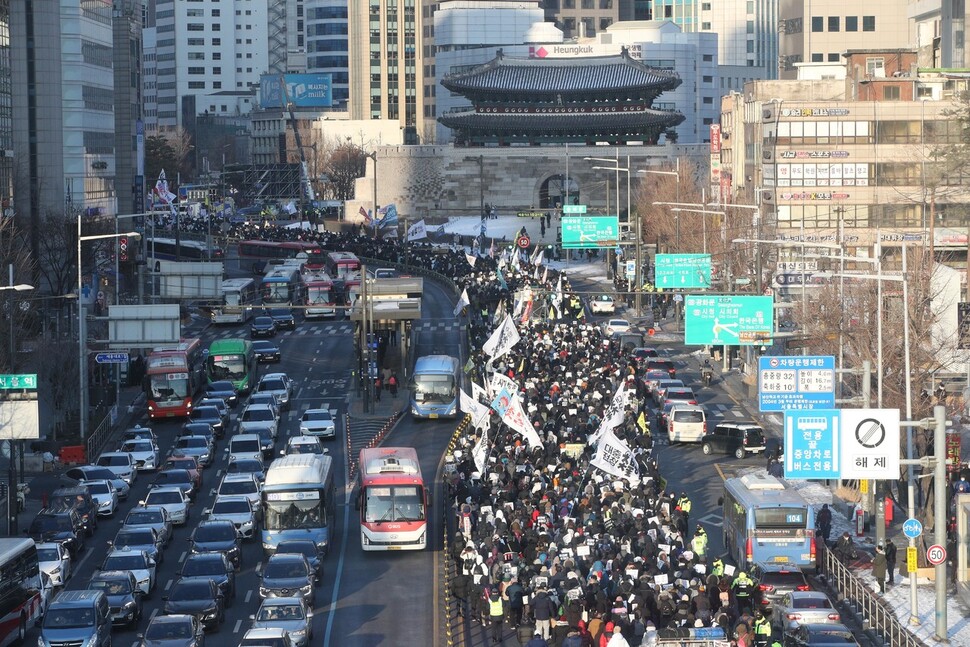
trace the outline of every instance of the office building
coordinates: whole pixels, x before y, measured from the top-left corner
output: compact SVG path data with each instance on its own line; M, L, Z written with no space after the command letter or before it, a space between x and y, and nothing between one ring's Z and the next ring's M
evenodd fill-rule
M0 218L12 214L14 151L13 134L12 81L10 27L10 0L0 0Z
M341 110L346 110L349 95L348 0L306 0L306 29L307 73L330 73L332 81L333 108Z
M555 23L556 27L562 30L566 39L591 38L604 31L617 22L635 20L635 0L552 0L544 3L546 20Z
M118 210L123 213L139 213L143 204L144 186L144 134L142 118L143 101L141 72L142 68L142 13L141 0L115 0L113 19L113 63L115 98L114 106L115 124L115 187L118 199Z

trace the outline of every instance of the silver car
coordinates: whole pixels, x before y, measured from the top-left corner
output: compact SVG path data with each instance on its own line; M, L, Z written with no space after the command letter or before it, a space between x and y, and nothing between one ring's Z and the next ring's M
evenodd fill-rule
M280 408L285 410L289 408L293 388L291 381L285 373L268 373L261 378L256 389L256 393L271 393L275 395L280 404Z
M323 438L336 438L336 429L335 422L329 409L309 409L302 414L299 429L301 435L315 436Z
M783 596L781 600L773 605L772 624L783 629L787 634L803 624L832 624L841 622L841 616L825 593L812 591L794 591Z
M166 510L174 525L184 525L187 521L188 517L189 499L186 493L178 486L163 486L154 488L148 492L144 504L148 506L157 506Z
M139 506L132 509L128 514L123 525L124 528L152 527L158 534L163 546L168 545L173 535L172 522L166 509L160 506Z
M233 523L241 538L246 539L254 539L257 528L257 516L255 506L246 495L221 495L216 497L212 507L204 511L208 520L227 520Z
M288 632L293 643L297 647L306 647L312 635L312 623L313 611L302 597L281 597L279 598L268 598L263 601L255 615L250 617L253 621L252 629L282 629Z

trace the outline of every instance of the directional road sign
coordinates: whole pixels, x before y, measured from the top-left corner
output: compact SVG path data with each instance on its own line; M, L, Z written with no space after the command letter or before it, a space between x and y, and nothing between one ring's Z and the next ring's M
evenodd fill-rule
M587 205L571 205L567 204L562 207L562 214L585 214L587 211Z
M761 356L759 360L758 382L759 386L759 408L761 412L803 409L835 409L835 362L833 356Z
M711 256L707 254L656 254L655 259L655 285L660 288L668 289L710 288L711 283Z
M684 301L685 324L685 345L760 345L770 342L773 328L773 299L769 296L740 296L726 295L716 296L688 295Z
M0 389L37 389L37 374L5 374L0 376Z
M127 364L129 360L129 356L127 352L105 352L96 354L95 359L96 363L101 364Z
M923 528L922 523L918 520L914 518L908 518L902 526L904 534L907 538L914 539L918 538L922 534Z
M840 410L805 410L803 411L784 411L784 475L786 479L839 479L841 454L839 443Z
M561 221L562 227L562 247L566 249L574 249L608 247L612 247L616 245L619 239L619 225L617 216L564 216Z
M840 479L897 479L900 472L900 415L898 409L842 409L840 430L842 459Z
M947 552L944 546L934 544L927 549L927 561L934 566L942 564L947 560Z

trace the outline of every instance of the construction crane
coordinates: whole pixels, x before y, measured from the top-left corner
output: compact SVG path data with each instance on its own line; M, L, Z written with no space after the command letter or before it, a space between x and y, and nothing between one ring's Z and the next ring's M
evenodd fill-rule
M310 181L306 159L301 136L293 109L293 105L289 98L285 77L282 73L279 78L280 80L281 96L284 110L287 114L290 127L292 128L296 145L300 158L301 172L300 170L301 179L300 183L302 189L300 197L301 207L300 211L301 215L304 213L304 207L308 205L312 206L316 196Z

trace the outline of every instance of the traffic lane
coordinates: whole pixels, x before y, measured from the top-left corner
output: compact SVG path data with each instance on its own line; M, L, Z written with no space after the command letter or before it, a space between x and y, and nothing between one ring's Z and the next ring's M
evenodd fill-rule
M454 309L457 299L452 291L435 281L426 279L423 283L422 320L455 320Z

